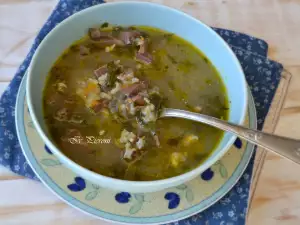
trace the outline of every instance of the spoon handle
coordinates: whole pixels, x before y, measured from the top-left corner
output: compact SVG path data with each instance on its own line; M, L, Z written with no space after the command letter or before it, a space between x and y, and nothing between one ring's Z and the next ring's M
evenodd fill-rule
M207 124L225 131L228 131L252 143L285 157L298 164L300 164L300 141L293 139L270 134L236 125L213 117L197 113L195 113L183 110L165 108L162 111L160 117L173 117L187 119Z

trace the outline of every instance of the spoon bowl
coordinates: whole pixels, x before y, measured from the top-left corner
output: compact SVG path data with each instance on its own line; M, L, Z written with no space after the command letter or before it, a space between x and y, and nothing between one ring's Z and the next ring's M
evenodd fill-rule
M300 165L300 140L293 139L285 137L274 135L262 132L257 130L251 129L238 125L210 116L198 113L182 110L169 108L165 108L160 112L159 118L169 117L186 119L195 121L203 123L220 129L226 131L230 132L250 142L282 156Z

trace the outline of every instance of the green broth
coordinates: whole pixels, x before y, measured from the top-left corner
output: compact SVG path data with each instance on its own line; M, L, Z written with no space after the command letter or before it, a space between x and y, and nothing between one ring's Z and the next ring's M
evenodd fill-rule
M135 74L138 78L147 80L151 85L159 88L161 94L166 100L164 106L167 107L188 110L194 110L197 105L201 113L228 120L228 101L225 87L216 69L211 63L195 46L179 37L154 28L144 26L135 28L146 33L150 41L149 50L154 60L152 64L136 69L139 64L132 56L132 48L117 47L110 52L93 45L88 36L83 38L75 43L68 49L61 56L55 63L49 74L44 91L44 113L47 125L53 140L63 153L75 162L90 170L108 176L128 180L145 181L162 179L179 175L195 168L208 158L216 147L223 136L223 132L219 130L206 125L185 120L177 119L161 119L156 121L156 132L160 141L160 147L149 145L141 158L133 163L129 163L122 159L122 152L118 143L122 131L126 125L118 122L108 113L102 113L94 114L86 107L84 101L76 95L77 81L84 79L93 78L95 69L114 60L120 60L121 64L135 69ZM82 137L92 136L104 139L111 139L110 143L86 144L70 143L68 138L76 136L75 130L80 131ZM69 115L77 115L84 121L79 124L66 121L58 121L52 117L62 108L66 108ZM185 159L180 161L175 167L170 156L175 152L184 155ZM79 54L79 45L84 45L90 47L90 53L82 58ZM67 86L62 93L58 92L55 84L59 81L63 81ZM98 133L102 130L106 131L102 136ZM198 140L188 140L192 136Z

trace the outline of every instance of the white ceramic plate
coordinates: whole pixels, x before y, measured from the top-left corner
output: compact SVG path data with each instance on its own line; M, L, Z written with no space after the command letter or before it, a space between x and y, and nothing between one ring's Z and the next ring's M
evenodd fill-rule
M124 192L118 192L103 188L89 182L82 177L80 177L59 162L59 161L44 144L33 126L27 105L25 99L25 76L21 84L18 95L16 107L16 126L18 135L23 152L32 168L43 183L63 200L67 203L89 214L106 220L123 223L138 224L161 224L179 220L191 216L204 210L208 207L212 205L226 194L236 183L243 173L251 157L254 147L252 144L239 140L230 149L224 157L194 180L182 185L157 192L140 194L132 194ZM250 97L248 114L245 125L251 128L256 128L256 115L254 103Z

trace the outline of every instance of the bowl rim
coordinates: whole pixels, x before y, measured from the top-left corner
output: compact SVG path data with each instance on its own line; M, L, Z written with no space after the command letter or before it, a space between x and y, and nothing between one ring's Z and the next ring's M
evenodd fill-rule
M82 10L72 15L65 19L56 26L46 35L37 48L33 56L30 64L28 68L28 75L26 85L26 89L29 95L26 95L28 106L35 128L45 143L62 162L74 171L81 171L89 176L88 180L100 180L114 183L114 186L122 185L129 186L135 186L135 189L144 188L151 186L162 187L157 189L163 189L172 186L171 184L182 180L182 182L192 179L211 166L225 154L233 143L237 136L232 135L222 149L220 149L215 157L211 158L211 161L206 160L197 167L185 173L172 177L160 180L146 181L132 181L119 179L106 176L94 172L74 162L55 146L45 133L39 123L33 107L33 102L31 101L33 93L30 91L34 88L32 71L36 60L41 53L42 46L46 45L48 39L58 31L62 25L67 23L75 18L88 13L99 8L112 7L118 5L142 5L160 8L165 10L187 18L197 23L202 26L216 38L223 46L231 56L236 65L235 65L239 72L242 76L242 80L244 80L244 89L243 97L244 100L241 106L241 116L239 119L238 124L242 124L244 122L246 115L248 102L247 85L244 73L239 61L227 43L210 27L201 21L179 10L163 5L155 3L134 1L128 2L114 2L96 5Z

